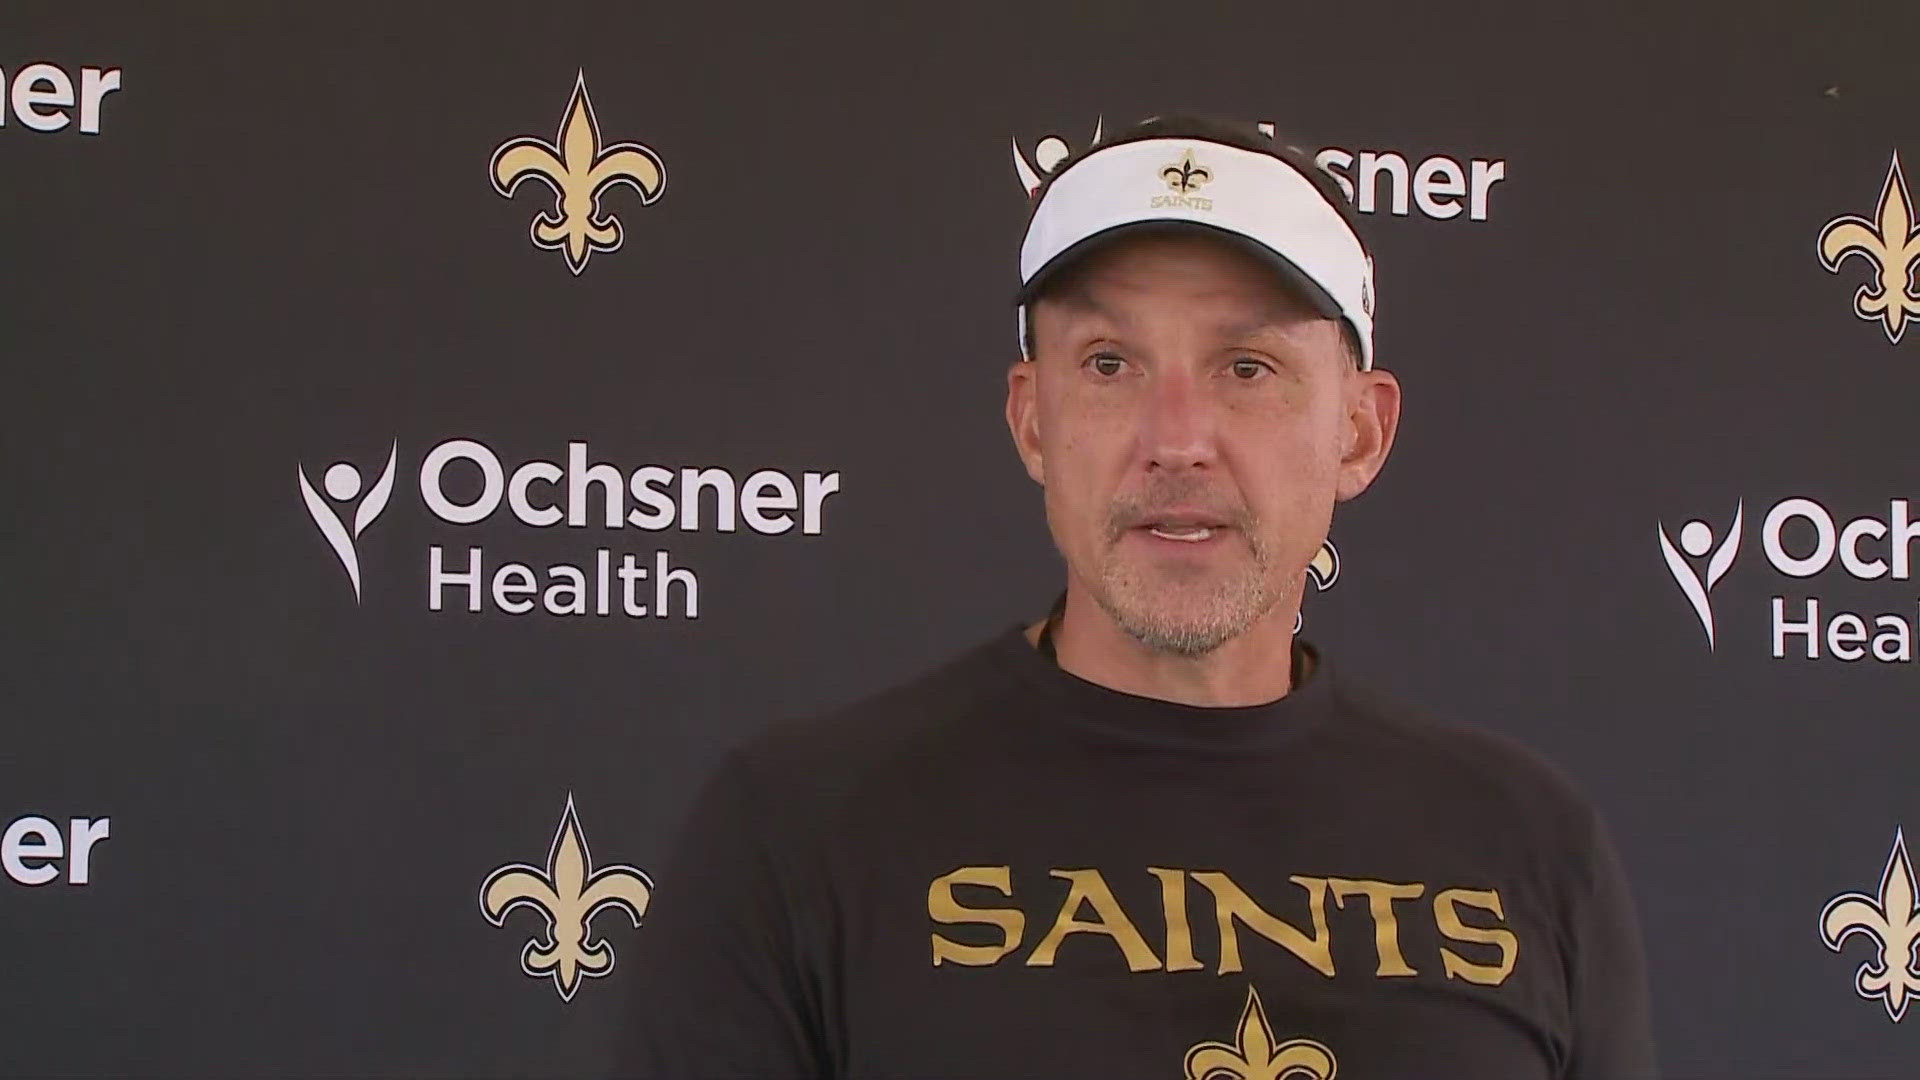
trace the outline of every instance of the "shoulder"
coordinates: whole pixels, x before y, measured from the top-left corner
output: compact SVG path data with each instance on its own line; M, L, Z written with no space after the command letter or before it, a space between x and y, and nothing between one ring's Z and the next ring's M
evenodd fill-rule
M1599 822L1591 803L1566 771L1515 739L1477 725L1441 718L1428 710L1337 676L1332 689L1338 730L1369 745L1367 750L1392 774L1409 777L1421 791L1447 805L1475 805L1510 829L1528 833L1555 846L1588 844Z
M995 723L1023 692L1021 683L1006 668L999 655L1008 645L1009 635L1003 632L965 649L927 671L839 707L777 721L734 747L723 769L781 803L843 801L876 778L909 776L958 765L955 759L977 753L984 725Z

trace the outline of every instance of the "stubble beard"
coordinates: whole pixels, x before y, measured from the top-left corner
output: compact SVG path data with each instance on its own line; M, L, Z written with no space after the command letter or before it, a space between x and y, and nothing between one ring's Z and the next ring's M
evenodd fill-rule
M1153 652L1188 658L1201 658L1247 631L1286 597L1290 590L1272 574L1273 554L1246 520L1234 525L1238 537L1247 543L1251 557L1226 573L1187 574L1154 566L1147 560L1114 558L1114 546L1124 532L1109 537L1108 557L1101 566L1095 600L1112 621L1137 642ZM1233 543L1233 534L1222 539Z

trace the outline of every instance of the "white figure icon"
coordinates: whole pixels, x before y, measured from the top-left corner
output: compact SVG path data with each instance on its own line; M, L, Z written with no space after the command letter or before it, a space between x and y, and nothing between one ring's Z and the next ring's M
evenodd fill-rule
M1693 608L1706 635L1711 651L1715 646L1716 631L1709 595L1714 587L1730 568L1738 552L1743 520L1743 501L1736 504L1736 513L1727 533L1716 550L1712 527L1698 518L1688 522L1680 528L1678 550L1661 524L1658 530L1659 541L1670 572ZM1704 580L1681 553L1696 560L1709 557Z
M389 457L381 476L366 493L353 515L351 534L332 506L315 491L301 465L297 469L300 490L309 514L338 557L350 580L358 603L361 597L361 585L355 540L383 511L390 497L397 457L397 440L390 449ZM336 502L347 503L361 495L362 478L358 468L343 461L331 465L323 475L323 486L327 496Z
M1066 140L1056 135L1047 135L1036 144L1031 163L1023 154L1016 138L1012 144L1012 156L1016 173L1030 198L1044 181L1070 154L1071 150ZM1099 144L1101 136L1101 121L1097 119L1095 131L1089 145Z

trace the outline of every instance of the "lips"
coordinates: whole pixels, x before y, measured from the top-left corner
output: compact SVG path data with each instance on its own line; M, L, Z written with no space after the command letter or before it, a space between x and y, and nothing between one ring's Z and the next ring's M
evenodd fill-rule
M1202 543L1228 527L1225 522L1212 515L1194 512L1159 513L1133 526L1159 539L1187 543Z
M1145 527L1150 534L1161 539L1195 543L1209 539L1213 534L1215 527L1195 525L1189 526L1161 525L1150 525Z

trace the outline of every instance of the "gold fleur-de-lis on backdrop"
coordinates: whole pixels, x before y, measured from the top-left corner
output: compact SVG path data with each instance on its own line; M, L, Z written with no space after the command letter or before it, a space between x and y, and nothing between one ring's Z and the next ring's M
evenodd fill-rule
M1916 968L1916 945L1920 945L1920 903L1916 903L1916 883L1904 844L1903 830L1898 830L1876 897L1852 892L1833 898L1822 911L1820 921L1823 939L1829 948L1838 953L1847 937L1859 932L1875 942L1877 952L1858 968L1855 989L1865 999L1881 998L1891 1020L1897 1023L1903 1016L1911 995L1920 990L1920 968Z
M621 247L623 232L618 218L602 212L599 200L610 187L627 186L638 193L643 205L650 205L662 195L665 182L664 163L649 147L631 141L604 146L582 72L577 75L575 87L554 144L534 137L517 138L497 147L489 166L493 186L501 196L511 197L522 181L531 178L542 182L555 193L555 209L538 213L529 230L533 242L539 249L561 249L573 274L580 274L593 251L611 252Z
M1309 577L1318 591L1326 591L1339 579L1340 561L1337 550L1330 539L1325 541L1310 561L1306 569Z
M1325 541L1306 567L1308 577L1318 591L1324 591L1330 588L1338 579L1340 572L1340 555L1330 539ZM1302 613L1297 610L1294 626L1294 633L1300 632L1304 624Z
M1160 174L1170 189L1183 193L1197 189L1211 179L1210 169L1194 164L1191 151L1188 151L1177 165L1170 165L1163 169Z
M1896 149L1877 205L1875 221L1849 214L1830 221L1821 232L1817 245L1822 264L1832 273L1848 255L1859 255L1875 267L1877 277L1856 291L1854 303L1855 313L1864 320L1881 321L1890 343L1898 343L1909 319L1920 319L1920 294L1914 290L1914 268L1920 261L1920 228L1916 228L1914 210Z
M594 870L570 794L544 868L517 863L499 867L481 884L480 901L483 912L495 927L503 926L507 913L518 907L531 907L546 916L547 935L529 939L521 955L523 972L532 977L551 976L562 999L570 1002L583 976L603 976L611 971L615 959L612 947L605 939L589 940L592 920L605 908L621 910L638 927L649 903L652 883L645 873L631 866L613 865Z
M1185 1059L1186 1080L1333 1080L1338 1067L1333 1055L1326 1046L1310 1039L1293 1039L1275 1046L1275 1037L1256 991L1251 985L1234 1044L1212 1041L1199 1043L1190 1048Z

